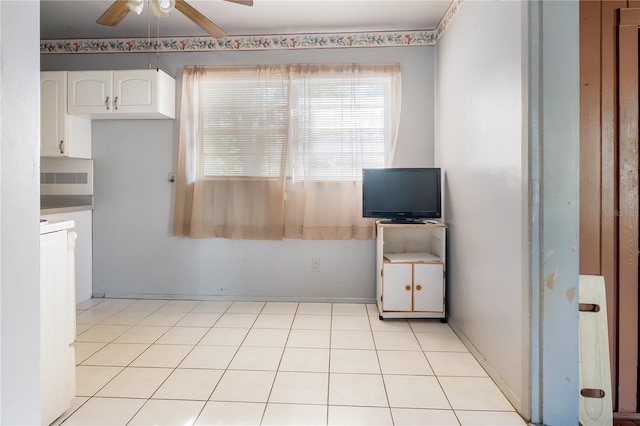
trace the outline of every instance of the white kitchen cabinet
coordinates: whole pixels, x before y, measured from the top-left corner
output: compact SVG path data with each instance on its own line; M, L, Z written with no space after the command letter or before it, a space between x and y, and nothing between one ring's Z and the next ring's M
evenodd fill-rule
M91 158L91 120L81 117L67 114L67 71L47 71L41 73L40 83L41 97L41 105L40 109L41 119L41 157L64 157Z
M52 224L41 225L40 248L40 299L41 355L40 360L41 382L41 416L42 424L50 424L68 409L75 395L75 353L73 345L75 340L75 305L74 266L75 232L68 232L75 224L71 221Z
M377 227L376 273L377 289L376 295L380 318L439 318L446 321L445 284L446 225L438 223L397 224L378 222Z
M68 76L68 113L95 119L175 119L175 79L160 70L150 69L137 70L93 71L69 71Z

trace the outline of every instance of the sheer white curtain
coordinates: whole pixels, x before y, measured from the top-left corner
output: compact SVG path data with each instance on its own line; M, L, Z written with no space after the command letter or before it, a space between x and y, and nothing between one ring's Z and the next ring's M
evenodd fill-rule
M368 239L374 236L373 221L361 217L361 169L367 167L382 167L391 163L397 137L400 107L400 70L397 64L368 65L349 64L345 65L285 65L238 67L185 67L183 76L178 175L173 234L195 238L215 237L257 239L301 238L306 239Z
M285 204L285 237L308 239L368 239L374 236L373 220L362 218L362 186L361 174L363 168L380 168L391 164L396 143L400 110L400 70L397 64L381 65L341 64L337 65L292 65L290 69L290 94L291 120L289 137L292 183L288 186Z

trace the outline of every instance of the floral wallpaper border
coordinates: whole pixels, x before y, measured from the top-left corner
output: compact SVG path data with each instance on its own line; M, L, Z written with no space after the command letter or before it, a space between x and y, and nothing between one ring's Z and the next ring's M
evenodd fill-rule
M455 16L463 4L464 0L452 0L452 2L439 23L435 31L436 41L439 40L453 20Z
M421 46L435 45L452 21L464 0L453 0L439 24L435 30L396 32L329 33L323 34L245 36L235 36L218 39L210 37L168 37L164 38L76 39L42 40L40 45L42 54L124 53L169 52L195 52L228 50L239 51L297 49L349 48L376 47Z

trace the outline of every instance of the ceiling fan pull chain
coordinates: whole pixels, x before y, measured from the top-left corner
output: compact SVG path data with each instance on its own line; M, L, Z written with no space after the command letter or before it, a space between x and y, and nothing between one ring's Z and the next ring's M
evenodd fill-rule
M147 25L148 23L148 29L147 27L148 32L147 59L147 69L151 69L150 53L151 49L151 0L148 0L147 10L148 20Z
M156 71L159 71L159 58L160 38L160 32L159 27L160 19L156 17L157 25L157 30L156 47L155 45L156 53Z

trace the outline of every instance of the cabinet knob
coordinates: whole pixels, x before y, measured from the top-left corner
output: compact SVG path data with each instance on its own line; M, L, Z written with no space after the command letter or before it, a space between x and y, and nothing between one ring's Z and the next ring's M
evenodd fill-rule
M406 285L405 289L408 291L412 290L411 289L411 286L410 285Z
M420 291L422 287L420 286L422 285L417 285L416 288L416 290Z
M110 110L109 102L110 98L111 97L107 96L105 102L106 110Z
M59 146L60 154L64 154L64 142L62 139L59 144Z
M114 99L114 110L118 110L118 97L117 95Z

